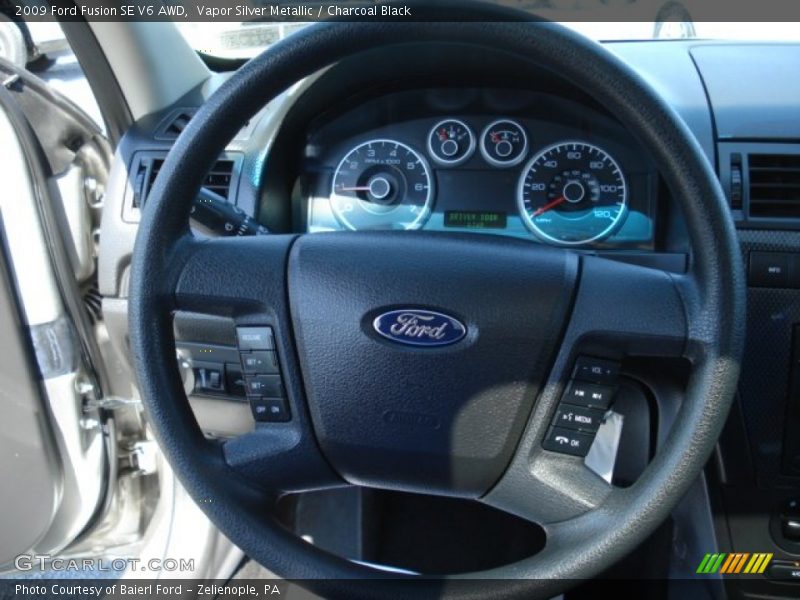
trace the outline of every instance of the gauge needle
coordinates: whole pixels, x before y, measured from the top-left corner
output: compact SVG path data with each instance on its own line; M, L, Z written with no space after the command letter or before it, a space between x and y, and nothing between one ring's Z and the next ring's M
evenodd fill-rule
M370 186L356 186L354 187L340 187L339 190L340 192L355 191L370 191Z
M565 197L563 195L539 208L533 213L533 217L537 217L555 207L559 205L565 201Z

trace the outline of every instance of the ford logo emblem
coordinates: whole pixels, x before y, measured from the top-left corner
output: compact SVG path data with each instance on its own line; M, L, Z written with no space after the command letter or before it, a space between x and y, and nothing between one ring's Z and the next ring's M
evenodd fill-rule
M391 341L407 345L431 347L436 346L443 346L455 343L462 339L466 334L466 327L458 320L445 314L433 311L418 309L403 309L386 312L374 319L373 326L377 333Z

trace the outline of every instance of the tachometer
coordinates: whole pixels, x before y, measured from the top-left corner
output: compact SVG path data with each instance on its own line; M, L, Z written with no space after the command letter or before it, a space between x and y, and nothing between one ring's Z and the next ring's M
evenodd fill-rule
M556 144L546 148L536 154L523 170L518 187L518 201L521 214L528 227L541 238L562 245L580 245L605 238L613 232L623 219L627 203L627 187L623 173L616 161L605 151L593 145L578 141L569 141Z
M429 216L433 197L433 182L430 170L424 158L410 147L397 141L386 139L377 139L360 144L348 152L338 165L334 174L330 201L332 209L338 220L346 227L353 230L376 229L415 229L421 227Z

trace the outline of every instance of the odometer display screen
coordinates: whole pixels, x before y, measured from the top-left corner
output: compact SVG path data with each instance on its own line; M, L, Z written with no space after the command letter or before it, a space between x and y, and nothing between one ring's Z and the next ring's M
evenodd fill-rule
M444 227L476 229L505 229L507 224L507 216L505 212L485 211L470 211L450 210L444 212Z

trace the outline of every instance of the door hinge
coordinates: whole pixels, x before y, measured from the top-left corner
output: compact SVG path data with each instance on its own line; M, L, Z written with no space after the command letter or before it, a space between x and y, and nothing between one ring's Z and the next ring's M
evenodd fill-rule
M120 454L120 460L123 466L130 468L134 475L139 476L152 474L157 471L158 461L158 448L156 442L151 440L143 440L136 443L129 447L126 452Z
M124 407L136 407L141 405L140 399L117 397L119 396L107 396L100 398L86 398L84 401L84 410L88 411L96 409L115 410Z

